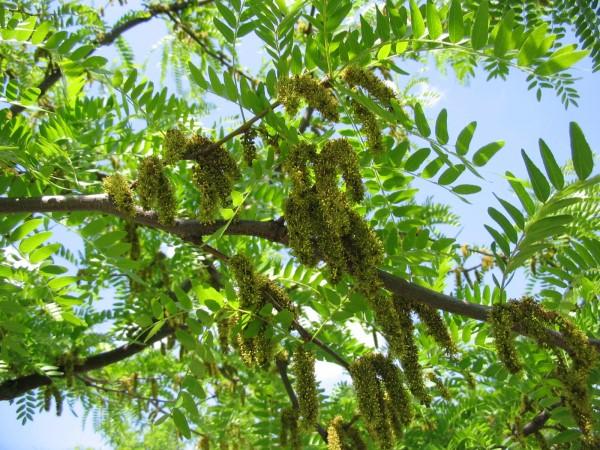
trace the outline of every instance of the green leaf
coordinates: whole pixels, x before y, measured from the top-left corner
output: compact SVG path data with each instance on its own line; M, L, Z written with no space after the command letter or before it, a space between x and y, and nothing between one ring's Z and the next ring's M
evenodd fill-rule
M451 42L454 43L458 42L464 37L465 31L464 27L463 14L460 0L452 0L449 12L449 37Z
M421 174L422 177L426 179L430 178L436 175L437 173L441 168L444 164L445 160L444 158L438 157L432 161L426 166Z
M67 36L67 32L65 31L58 31L60 32L53 33L47 40L44 46L46 48L51 50L57 47Z
M171 411L171 415L176 426L178 430L184 437L189 439L191 436L191 432L186 418L180 408L175 408Z
M540 152L544 165L547 174L552 184L557 190L561 190L564 186L564 177L562 171L558 165L550 149L544 141L543 139L539 139L539 144Z
M466 126L459 134L456 143L456 150L459 155L464 155L468 153L470 144L474 133L477 126L477 122L473 121Z
M525 40L519 51L517 59L518 64L522 66L530 66L534 61L537 58L544 54L549 49L546 47L547 41L545 40L548 23L544 23L532 31Z
M506 235L513 243L517 243L518 238L517 233L514 227L510 222L501 212L491 206L488 210L488 213L492 219L498 223Z
M442 146L448 142L449 138L447 127L447 109L442 109L439 114L436 121L435 130L437 139Z
M514 11L510 8L505 14L500 23L494 42L494 54L499 57L504 57L508 51L512 49L513 45L513 40L512 35L514 27Z
M563 47L552 54L547 61L539 65L535 71L536 74L540 76L549 76L565 70L569 68L590 53L586 50L575 50L575 45L571 46Z
M541 202L545 202L548 198L550 194L550 186L543 174L537 166L533 162L522 148L521 153L526 165L527 171L532 184L532 187L536 196Z
M566 214L561 215L556 215L542 218L529 224L526 228L526 233L538 239L545 237L549 237L561 231L563 226L570 224L573 220L573 216Z
M30 262L35 264L42 261L46 259L54 253L60 248L61 244L55 243L42 247L36 249L36 250L32 251L29 257Z
M391 50L392 48L391 43L387 43L382 46L381 47L377 53L377 57L376 55L377 60L381 60L385 59L391 54Z
M432 0L428 0L426 6L427 25L429 32L429 37L434 40L438 38L442 33L443 29L438 10Z
M499 202L501 203L504 208L509 214L515 222L520 229L524 229L525 225L525 219L522 213L516 207L505 200L499 197L494 194Z
M58 277L51 280L47 283L49 288L55 291L59 291L63 288L77 281L77 277L71 276L65 276L63 277Z
M177 339L181 344L182 345L189 350L193 350L196 348L197 342L196 340L191 334L184 330L180 329L178 329L175 333Z
M224 18L227 23L232 29L236 27L237 23L236 17L235 15L230 8L230 7L219 1L215 3L217 8L222 17Z
M108 60L101 56L95 55L87 58L81 64L85 67L89 69L96 69L101 67L107 64Z
M569 442L576 442L580 440L581 435L580 431L573 429L562 431L551 438L548 442L549 445L562 444Z
M127 231L118 230L112 231L98 237L94 242L97 248L102 249L107 248L117 243L127 235Z
M235 40L234 32L222 21L215 17L214 19L213 17L213 22L216 28L218 29L228 42L233 44Z
M14 231L11 235L11 240L14 241L20 240L32 231L39 227L43 223L43 219L39 218L35 218L25 222Z
M570 139L572 159L575 171L580 180L586 180L592 172L594 163L592 151L579 125L575 122L570 122Z
M285 330L287 330L290 326L293 321L294 317L293 313L286 309L282 309L275 317L275 322L280 324L281 327Z
M438 182L441 185L447 185L452 183L463 173L465 169L465 165L461 164L458 164L445 170L439 177Z
M36 45L40 43L44 40L48 33L53 23L49 21L45 21L39 25L31 36L30 40L32 44Z
M200 70L191 62L190 61L189 66L190 72L192 76L193 81L205 91L208 87L208 83L204 78Z
M509 255L510 253L510 246L508 242L501 233L500 233L496 230L488 225L484 225L487 231L491 234L493 238L496 243L500 248L505 255Z
M475 165L480 167L485 165L504 145L504 141L497 141L488 144L484 146L477 150L473 156L472 160Z
M535 206L533 201L525 189L521 180L514 176L511 172L507 171L505 175L518 198L529 215L532 215L535 211Z
M47 231L45 232L41 232L30 237L24 239L20 242L19 249L21 253L25 254L29 253L34 250L42 244L52 236L52 231Z
M487 44L488 38L489 19L488 2L487 0L482 0L478 9L472 29L471 36L471 41L473 49L478 50L482 48Z
M413 33L413 38L417 39L421 37L425 34L425 23L418 5L416 0L410 0L411 21Z
M481 187L476 185L466 184L461 184L463 185L458 185L453 187L452 190L454 192L461 195L468 195L477 193L481 191Z
M427 137L431 134L431 130L428 123L421 104L417 102L414 106L414 110L415 120L417 127L418 131L425 137Z
M411 155L406 161L404 165L404 168L406 171L413 172L417 170L429 155L432 151L428 148L421 148Z

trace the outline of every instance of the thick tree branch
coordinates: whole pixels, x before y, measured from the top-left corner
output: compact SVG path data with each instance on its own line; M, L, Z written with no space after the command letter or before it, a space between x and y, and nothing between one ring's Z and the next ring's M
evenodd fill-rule
M50 196L31 198L0 198L0 213L76 211L96 211L125 218L128 217L115 208L106 195L67 196ZM380 270L379 275L386 289L404 298L452 313L458 314L481 321L487 321L491 311L490 307L462 301L448 295L434 291L391 274ZM177 220L174 225L166 226L159 223L156 214L137 209L135 216L131 219L137 223L166 231L194 243L200 243L203 236L211 234L225 224L221 221L210 224L203 224L195 220ZM255 236L286 245L288 241L286 227L279 221L254 221L242 220L232 222L225 231L225 234ZM567 348L564 338L560 333L552 331L554 338L554 344L562 348ZM589 339L590 344L600 351L600 339ZM514 330L521 334L526 334L524 330L517 325Z
M160 14L172 12L178 12L190 6L202 6L210 3L214 0L207 0L199 1L190 0L186 1L178 1L168 5L164 5L160 3L150 5L147 10L147 14L143 16L139 16L116 26L110 31L106 33L100 34L94 43L96 47L90 50L85 57L92 55L98 48L112 44L121 35L132 28L138 25L149 21ZM38 99L44 96L49 89L61 78L62 73L58 67L52 69L40 83L38 86L39 92ZM20 105L12 105L10 109L13 117L24 111L25 107Z

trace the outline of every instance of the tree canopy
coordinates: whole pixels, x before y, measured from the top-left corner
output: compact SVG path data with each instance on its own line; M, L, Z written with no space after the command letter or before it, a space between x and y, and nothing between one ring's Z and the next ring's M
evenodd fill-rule
M507 78L517 71L528 74L523 95L557 95L565 107L575 108L579 97L570 68L583 59L600 68L600 7L597 2L524 0L355 1L345 0L208 0L149 3L127 12L109 26L102 10L83 2L32 0L0 3L0 244L0 400L10 401L23 424L39 413L81 406L111 446L126 449L216 448L233 449L568 448L600 448L600 309L600 175L594 171L595 154L577 122L566 124L572 159L563 162L542 138L538 149L520 152L528 178L504 174L512 196L496 196L494 204L484 206L489 242L460 242L446 231L468 219L455 215L451 204L421 199L425 179L432 192L445 189L459 203L486 187L480 170L504 152L502 139L477 148L472 143L480 116L456 131L447 125L453 104L431 118L422 99L406 88L417 75L405 70L432 58L464 80L483 73L490 78ZM137 64L126 32L161 19L169 31L162 41L161 76ZM325 362L340 366L348 378L325 391L317 380ZM258 45L266 57L250 69L239 64L244 45ZM226 123L211 106L210 97L236 105L239 116ZM511 299L507 290L516 277L526 280L519 295ZM119 57L110 62L96 52L113 45Z

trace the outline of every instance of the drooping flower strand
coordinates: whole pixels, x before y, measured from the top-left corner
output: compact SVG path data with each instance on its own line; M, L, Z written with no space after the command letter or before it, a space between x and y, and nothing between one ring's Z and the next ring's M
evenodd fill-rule
M132 216L135 211L135 204L133 196L133 192L128 181L123 175L117 173L106 177L103 181L103 188L117 209L128 216Z
M173 129L166 132L164 144L164 159L167 164L173 164L180 160L191 160L196 162L192 170L192 177L200 193L200 216L204 222L211 222L220 208L228 204L234 182L241 176L235 160L223 146L217 146L209 139L196 133L189 139L179 130Z
M339 105L337 100L330 89L327 88L317 80L307 74L305 75L297 75L290 78L286 78L279 81L277 91L278 95L278 99L284 106L288 114L295 115L298 111L302 100L315 109L320 112L324 119L334 122L339 121L339 116L338 109Z
M304 264L314 266L322 259L327 265L331 282L337 282L343 273L348 273L358 278L359 282L366 285L371 284L376 280L376 268L382 257L382 247L380 242L363 218L352 209L352 205L363 198L363 189L356 155L350 143L344 139L337 139L326 143L318 154L315 147L307 144L300 144L293 147L284 166L292 182L292 188L285 206L285 216L288 227L290 247ZM341 191L338 180L340 173L345 183L346 193Z
M164 167L160 159L155 156L150 156L143 159L140 164L138 171L138 176L136 184L136 190L140 199L141 206L146 210L154 210L157 212L159 221L164 224L173 224L176 211L176 201L173 188L165 173Z
M257 138L257 133L255 129L251 128L246 132L242 135L241 140L244 160L248 166L252 166L253 161L257 158L257 148L255 142L256 136Z
M295 378L295 390L298 398L299 410L304 426L307 428L313 427L317 424L319 413L319 401L315 373L315 359L313 354L305 349L303 346L299 346L294 352L292 358L292 372Z
M193 169L193 179L201 195L200 214L203 220L208 222L212 220L220 208L228 205L234 182L240 177L240 172L235 161L226 149L221 146L214 148L209 151L200 151L214 144L210 140L202 136L196 135L190 141L188 146L196 157L195 159L196 163Z
M355 66L350 66L343 71L342 78L349 85L353 87L360 87L373 97L386 106L391 105L392 100L396 98L396 95L393 89L388 86L384 81L379 78L370 70L366 68Z
M367 450L367 446L356 429L349 424L344 424L342 416L336 416L330 422L327 429L327 440L328 450Z
M246 314L257 316L266 304L276 305L278 309L287 309L295 315L295 311L286 292L266 277L255 273L252 263L246 256L236 255L230 259L230 264L238 289L238 295L240 300L239 311L237 315L237 322L243 321ZM275 347L269 332L270 323L267 317L262 317L258 331L251 337L245 336L244 332L249 325L242 327L237 337L237 343L242 360L249 366L267 367L273 359Z
M517 326L541 345L552 350L557 361L555 374L562 384L564 397L583 435L583 443L590 448L597 448L600 444L600 436L594 434L591 401L587 386L590 373L597 359L597 355L584 333L571 322L556 312L545 309L530 297L525 297L519 301L511 300L506 303L494 305L490 317L495 344L500 358L509 370L515 374L523 368L514 343L513 327ZM554 337L551 330L555 326L565 339L565 351L555 348ZM569 356L570 361L565 357L564 352Z
M301 442L299 428L299 419L297 411L292 408L284 408L281 413L281 426L280 443L282 447L287 447L291 450L301 450Z
M366 424L367 429L378 445L384 449L393 449L394 442L401 436L403 427L411 421L413 416L409 395L403 385L401 372L389 359L379 354L369 354L360 358L351 365L350 372L356 394L360 412Z
M383 150L382 131L377 118L372 112L358 102L353 100L350 103L350 109L354 118L354 120L362 125L361 131L366 137L366 146L374 153L381 153Z
M431 401L431 397L425 387L422 368L419 362L419 352L415 342L414 333L414 325L411 316L411 311L410 304L399 298L395 298L394 303L400 326L402 343L397 356L400 360L404 371L412 394L424 404L429 405Z

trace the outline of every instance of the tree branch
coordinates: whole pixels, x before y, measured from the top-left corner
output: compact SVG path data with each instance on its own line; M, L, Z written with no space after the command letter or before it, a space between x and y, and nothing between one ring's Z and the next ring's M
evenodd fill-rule
M546 409L545 409L534 417L532 420L523 427L522 433L524 436L528 436L537 432L540 431L551 417L551 413L553 409L558 407L562 404L559 402Z
M216 51L211 48L208 43L204 41L188 26L170 11L165 12L174 24L174 25L179 27L195 42L202 48L204 52L238 75L245 78L255 87L258 85L259 81L246 73L242 70L234 66L227 56L221 51Z
M92 55L98 48L112 44L117 38L130 29L138 25L149 21L160 14L172 12L178 12L190 6L203 6L212 2L214 0L204 0L199 2L191 0L186 1L178 1L169 5L155 4L148 7L146 16L137 17L116 26L108 33L100 34L95 42L96 47L90 50L84 57ZM39 92L38 99L44 96L49 89L61 78L62 74L60 69L57 67L50 71L38 86ZM25 110L24 106L14 104L10 108L13 117Z
M160 224L155 213L145 212L138 207L135 215L131 218L116 209L105 194L69 196L50 196L27 198L0 198L0 213L91 211L101 212L132 220L139 224L163 230L195 244L201 242L202 236L214 233L226 223L221 221L210 224L204 224L195 220L178 220L172 225L168 226ZM492 307L462 301L448 295L440 293L408 281L379 269L379 276L386 289L406 299L431 306L438 309L472 318L481 321L487 321ZM260 237L284 245L288 244L287 230L284 224L279 221L259 221L241 220L231 222L224 233L230 235L240 235ZM549 331L554 339L554 345L564 348L568 347L564 338L559 332ZM600 339L589 339L590 344L600 351ZM517 324L514 329L520 334L527 335L526 331Z
M72 369L73 374L78 374L101 368L115 363L121 361L142 351L150 346L154 343L173 333L175 330L166 325L145 342L135 342L126 344L109 351L88 357L84 362L74 365ZM33 374L6 381L0 384L0 401L13 399L32 389L51 384L53 381L51 377L40 374ZM67 369L63 366L59 366L57 370L64 373Z

